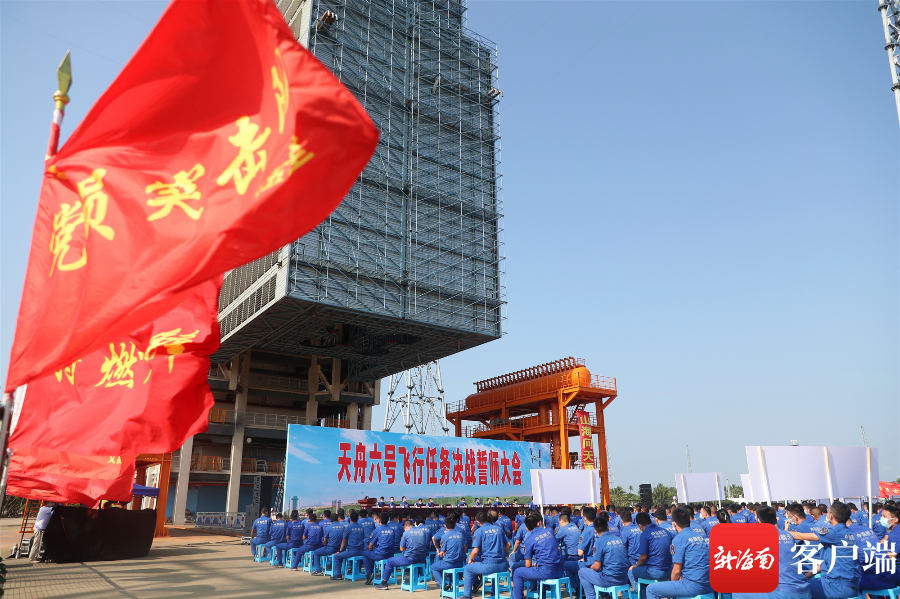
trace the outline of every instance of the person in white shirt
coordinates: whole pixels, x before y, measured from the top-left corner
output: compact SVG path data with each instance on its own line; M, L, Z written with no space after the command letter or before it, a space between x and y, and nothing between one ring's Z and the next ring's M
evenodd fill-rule
M32 563L39 561L40 557L40 548L42 544L42 540L43 534L47 527L52 513L52 506L46 505L39 509L34 525L34 534L32 538L29 554L29 561Z

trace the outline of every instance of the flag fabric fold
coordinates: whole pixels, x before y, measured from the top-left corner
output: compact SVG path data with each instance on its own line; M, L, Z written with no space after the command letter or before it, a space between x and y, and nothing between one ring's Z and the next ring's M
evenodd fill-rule
M167 453L180 447L186 438L208 429L208 412L215 403L208 382L209 356L219 348L220 336L217 318L217 301L221 277L196 287L192 294L173 310L142 329L121 338L107 338L105 346L57 371L28 384L20 395L21 406L8 445L15 451L39 448L78 454L83 456L134 455L145 453Z
M314 57L297 43L272 0L225 2L210 0L174 0L138 51L57 154L47 160L6 386L7 391L67 369L93 352L107 349L111 340L135 334L175 308L205 281L275 250L305 234L327 217L345 196L375 150L378 134L374 124L351 93ZM152 439L155 432L141 429L141 436Z

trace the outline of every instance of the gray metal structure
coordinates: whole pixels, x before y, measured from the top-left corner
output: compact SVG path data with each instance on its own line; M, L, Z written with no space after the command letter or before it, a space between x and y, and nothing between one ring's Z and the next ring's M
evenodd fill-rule
M383 431L388 432L398 420L402 420L406 433L440 435L449 436L450 428L446 418L446 408L439 361L433 361L391 376L389 384Z
M894 94L899 120L900 118L900 0L880 0L878 9L881 15L885 38L885 50L887 51L892 81L892 90Z
M502 264L497 58L496 46L464 27L465 4L454 0L276 0L296 36L359 99L381 132L376 153L344 201L324 223L291 245L227 274L219 302L222 347L212 360L221 364L249 349L341 359L343 381L373 381L501 337L503 330L505 295Z

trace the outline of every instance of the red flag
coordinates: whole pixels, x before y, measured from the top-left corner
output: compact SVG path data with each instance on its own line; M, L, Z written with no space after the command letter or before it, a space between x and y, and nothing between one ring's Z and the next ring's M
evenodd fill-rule
M46 167L6 386L9 390L66 367L115 338L131 333L167 313L200 283L268 253L302 236L325 218L345 196L374 151L378 131L355 98L331 73L296 41L272 0L234 2L174 0L133 58Z
M90 457L47 449L21 448L15 450L9 464L7 494L24 498L71 503L82 503L92 507L101 499L128 502L132 497L135 468L135 457L111 456Z
M28 384L21 395L22 406L9 442L10 448L44 448L90 456L166 453L175 450L191 435L208 430L208 412L215 402L208 384L209 356L219 348L220 334L217 319L217 299L221 277L198 286L195 293L169 313L133 334L117 339L108 338L104 347L56 372Z

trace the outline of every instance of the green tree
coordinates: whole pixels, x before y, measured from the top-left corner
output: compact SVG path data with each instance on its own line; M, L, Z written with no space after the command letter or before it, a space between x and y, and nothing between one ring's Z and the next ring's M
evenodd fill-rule
M660 482L654 488L652 494L652 498L654 505L668 505L673 502L673 498L677 493L675 487L669 487Z
M743 497L743 488L739 485L731 484L726 490L726 498L732 498Z

